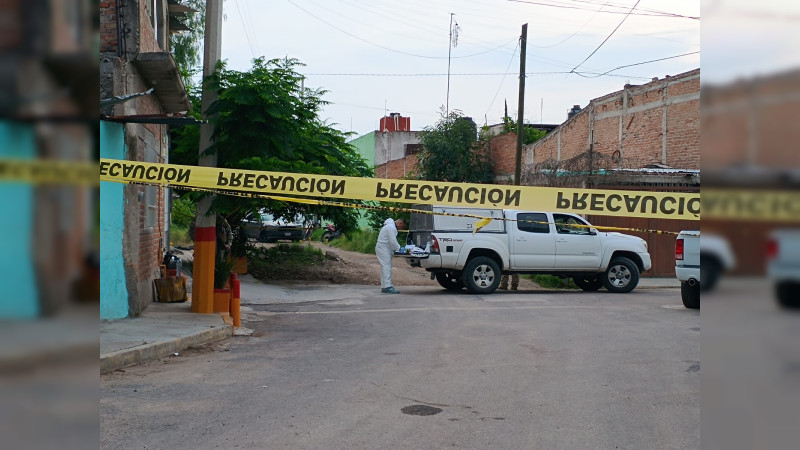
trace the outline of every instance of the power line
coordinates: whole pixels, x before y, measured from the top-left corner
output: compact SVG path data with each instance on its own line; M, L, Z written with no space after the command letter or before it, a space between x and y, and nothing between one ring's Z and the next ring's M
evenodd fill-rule
M255 42L255 46L256 50L259 54L261 53L260 44L258 40L256 31L256 27L253 21L253 15L250 9L249 0L243 0L243 7L249 24L252 31L252 35Z
M550 48L555 47L564 43L569 40L580 32L587 25L595 18L602 8L596 11L580 28L565 39L555 44L546 46L542 46L531 44L532 47L539 48Z
M635 4L631 8L628 14L626 14L620 22L611 32L600 44L597 48L596 48L580 63L569 71L572 73L594 55L613 35L621 26L634 10L641 0L637 0Z
M323 9L331 13L339 16L363 26L380 30L385 32L385 28L361 21L354 18L355 14L343 14L338 11L322 6L310 0L305 0L309 3L318 8ZM420 41L432 43L433 42L440 43L440 41L436 41L432 39L428 39L417 36L412 36L398 33L394 36L401 36L408 39L420 40ZM366 8L367 4L358 5L359 10L367 13L385 17L397 21L397 17L393 18L387 15L376 13ZM417 27L417 30L427 31L420 27ZM350 4L346 1L344 1L345 4Z
M624 68L636 66L656 62L677 58L690 55L699 54L701 51L694 51L696 52L691 52L662 58L630 64L619 66L615 68L599 74L589 77L576 72L576 74L589 78L596 78L602 76L607 75L614 71Z
M253 58L257 58L256 53L252 44L249 33L245 24L244 17L239 7L238 0L234 0L234 4L235 4L241 20L246 39L251 50Z
M444 59L449 58L446 56L436 56L422 55L405 52L381 45L370 41L355 35L328 22L307 10L298 5L293 0L286 0L292 5L318 20L335 29L349 36L371 45L396 53L416 57L430 59ZM452 57L453 59L460 58L465 58L477 56L497 50L508 45L511 41L508 42L494 48L481 52L467 55Z
M505 79L510 69L511 64L514 60L514 57L516 53L516 50L519 46L519 41L518 44L515 48L511 58L509 61L506 71L503 75L503 79L502 79L494 96L485 114L486 116L493 105L494 102L501 89Z
M656 11L657 12L635 13L626 13L622 11L613 11L605 10L600 12L611 14L621 14L643 16L670 17L677 18L683 18L695 20L700 20L700 17L683 15L672 13ZM594 9L577 6L571 6L566 4L548 3L539 1L523 0L507 0L507 1L534 5L568 9L583 10L588 11L592 11ZM622 8L622 6L608 5L617 8Z
M339 76L382 77L446 77L448 73L309 73L304 76ZM561 71L552 71L548 72L526 72L525 76L554 75L564 75L573 73L580 75L587 75L610 76L624 78L632 78L637 79L648 80L651 78L639 76L607 73L608 74L602 74L598 72L590 71L577 72ZM508 73L492 72L485 73L451 73L450 76L504 76Z

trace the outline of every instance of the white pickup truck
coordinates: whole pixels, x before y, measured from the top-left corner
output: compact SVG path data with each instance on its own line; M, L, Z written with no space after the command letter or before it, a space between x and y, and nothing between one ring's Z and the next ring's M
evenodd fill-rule
M700 309L700 291L709 291L715 287L720 275L734 267L735 259L727 241L722 237L707 233L703 233L702 238L700 231L683 230L678 234L675 244L676 277L681 283L681 295L684 306L690 309Z
M800 309L800 229L777 229L772 231L767 246L767 256L768 260L767 275L774 284L776 298L780 306L790 309Z
M498 288L502 274L547 274L563 277L572 277L576 285L587 291L595 291L602 287L614 293L628 293L638 285L640 273L651 268L651 261L646 242L638 237L612 232L600 232L578 215L562 213L417 205L416 209L425 209L439 214L412 213L408 239L415 249L405 256L411 266L425 268L445 289L456 290L464 289L473 294L490 294ZM476 224L481 221L478 217L493 219L475 233Z

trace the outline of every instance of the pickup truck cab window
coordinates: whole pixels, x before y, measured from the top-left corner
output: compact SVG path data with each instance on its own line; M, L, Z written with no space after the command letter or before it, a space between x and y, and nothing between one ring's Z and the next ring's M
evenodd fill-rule
M547 217L545 213L519 213L517 216L517 228L521 231L533 233L550 233L550 228Z
M583 234L587 235L592 233L591 232L589 225L575 216L563 214L553 214L555 226L558 234Z

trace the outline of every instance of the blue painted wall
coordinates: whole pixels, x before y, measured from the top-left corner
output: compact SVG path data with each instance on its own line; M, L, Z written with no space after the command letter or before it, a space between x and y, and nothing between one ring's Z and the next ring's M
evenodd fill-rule
M100 182L100 265L101 269L100 288L100 318L110 320L128 317L128 296L124 266L123 251L124 205L123 184L110 182ZM100 121L100 158L125 159L126 152L124 140L124 128L122 124Z
M38 317L40 309L36 282L32 240L34 209L33 188L31 184L19 183L11 183L0 181L0 201L3 211L0 215L0 276L0 319L30 319ZM36 155L36 149L33 128L29 125L0 121L0 158L33 159Z

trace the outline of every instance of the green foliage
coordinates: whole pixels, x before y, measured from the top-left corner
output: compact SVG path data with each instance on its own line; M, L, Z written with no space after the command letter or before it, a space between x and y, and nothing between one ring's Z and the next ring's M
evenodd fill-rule
M477 140L477 126L471 118L463 117L460 111L454 110L447 116L443 116L435 125L427 127L420 133L420 142L424 148L417 154L418 162L416 169L422 180L457 182L491 183L493 179L493 165L488 153L488 148Z
M365 214L369 225L373 230L379 231L383 226L386 219L391 218L396 220L402 218L408 226L410 223L410 213L406 212L386 210L367 209ZM388 202L371 202L370 206L376 206L394 208L408 208L412 205L406 203Z
M346 143L347 135L324 123L319 117L322 107L328 103L321 98L327 91L302 87L303 76L296 70L303 64L294 59L275 59L267 61L260 57L254 60L251 70L241 72L228 69L224 62L218 65L217 72L206 81L210 88L218 90L218 100L211 105L207 111L209 115L217 114L212 146L209 150L217 153L219 167L255 170L363 177L372 176L372 170L354 147ZM238 223L246 214L263 208L276 217L293 217L298 213L307 216L315 215L335 224L337 228L346 233L357 229L358 212L354 209L218 195L211 206L213 210L224 215L231 224ZM195 127L185 127L177 133L170 157L171 163L196 165L198 160L199 130ZM197 103L197 91L192 91Z
M186 228L188 229L195 217L196 205L192 198L188 196L184 196L172 201L172 212L171 223L175 226Z
M253 257L250 262L256 270L263 267L274 267L276 266L294 268L301 268L306 266L318 264L325 260L324 253L320 250L308 244L304 245L296 243L290 244L279 244L268 247L260 247L254 251Z
M171 33L169 38L170 42L170 49L186 86L192 85L192 76L199 72L202 61L201 58L201 52L202 44L204 39L206 0L182 0L183 4L197 11L193 13L186 13L188 19L183 22L190 30L177 33Z
M215 262L214 285L214 289L223 289L228 279L233 268L234 262L231 258L223 256L224 252L217 252L217 257Z
M246 231L242 227L237 227L232 230L231 254L234 257L241 257L245 256L255 248L249 241Z
M367 229L365 230L359 230L354 232L349 235L331 241L331 245L344 250L357 252L367 254L374 254L378 236L379 233L373 230Z
M546 131L527 126L524 127L523 144L526 145L531 144L544 137L547 133ZM509 116L503 117L503 129L505 133L517 133L517 122L512 120Z
M193 245L193 241L189 235L188 226L175 225L174 221L170 228L170 246L189 246Z
M536 283L543 288L554 289L570 289L575 290L579 289L574 283L571 278L566 279L550 275L522 275Z

